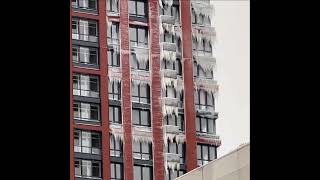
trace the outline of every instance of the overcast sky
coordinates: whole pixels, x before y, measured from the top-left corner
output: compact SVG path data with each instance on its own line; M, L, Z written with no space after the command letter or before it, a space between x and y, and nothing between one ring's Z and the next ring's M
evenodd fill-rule
M216 106L216 109L219 113L219 117L217 120L217 134L221 136L222 144L218 150L218 157L219 157L233 150L241 144L250 141L250 84L249 80L250 72L250 51L249 47L250 33L250 8L249 1L241 0L236 1L224 0L214 0L213 3L215 6L215 15L214 19L217 35L216 54L217 52L217 72L215 77L220 85L220 91Z

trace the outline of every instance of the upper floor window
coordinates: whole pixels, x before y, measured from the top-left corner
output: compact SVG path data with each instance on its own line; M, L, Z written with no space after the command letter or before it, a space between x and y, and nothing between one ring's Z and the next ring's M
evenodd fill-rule
M98 104L89 103L79 102L75 102L73 103L74 119L85 121L100 122L100 108Z
M139 18L144 18L148 16L148 5L147 0L130 0L128 2L129 14L130 16L141 17Z
M183 175L184 174L186 173L182 170L176 171L178 170L172 171L173 170L168 170L168 173L166 175L165 180L173 180L178 177Z
M110 136L110 156L117 157L121 157L123 156L122 143L119 138L115 138L111 133Z
M72 18L72 39L87 41L94 42L98 42L98 26L97 21L84 19L74 18Z
M178 22L179 24L180 19L179 6L177 5L173 5L170 7L166 5L165 4L164 8L160 8L160 14L163 15L167 15L175 17L177 23Z
M192 24L203 25L211 25L211 19L207 16L205 16L201 14L197 15L192 7Z
M198 64L196 63L198 62L194 61L193 71L194 75L194 77L204 78L209 79L213 79L213 73L212 69L211 71L204 71L202 67Z
M92 97L99 97L99 80L98 76L75 73L73 75L73 95L83 96Z
M183 114L179 114L177 118L175 115L167 116L164 117L164 121L166 125L171 125L178 126L180 131L184 131L184 116Z
M121 83L116 81L109 81L108 94L109 92L109 99L116 100L121 100Z
M215 134L215 123L214 119L210 118L201 117L197 116L196 119L196 131L202 133Z
M171 86L167 86L165 92L164 97L175 98L177 97L176 94L175 88Z
M72 7L75 8L83 9L88 10L97 10L97 0L72 0Z
M185 145L180 143L177 144L177 143L168 142L168 143L167 147L166 152L169 153L179 154L180 158L180 164L184 164L185 162Z
M111 162L110 165L110 179L113 180L123 180L123 165L119 163L115 163Z
M139 142L134 142L133 145L133 157L134 159L147 160L151 160L152 158L152 144L144 142L143 143Z
M216 159L216 147L212 146L213 145L201 144L197 144L197 157L198 163L196 163L200 166L208 163L208 162L213 160Z
M181 60L177 58L176 62L175 63L176 68L175 66L175 68L177 72L178 75L182 75L182 65Z
M106 48L108 48L107 51L108 65L114 67L120 67L120 55L119 46L117 45L111 45Z
M150 89L149 85L145 84L135 85L137 84L132 84L132 88L131 92L132 96L132 102L136 102L148 104L150 103Z
M107 7L107 12L110 13L108 12L113 13L119 13L119 0L108 0L106 1Z
M112 123L121 124L122 122L121 106L109 106L109 122Z
M210 56L212 55L212 47L210 43L206 40L202 39L198 44L196 52L197 52L197 55Z
M134 176L133 180L153 180L153 176L152 167L145 166L135 165L134 166Z
M145 61L139 61L137 57L136 53L132 53L134 52L131 53L129 58L130 58L131 65L131 69L141 70L148 71L149 71L149 60Z
M88 65L98 66L98 50L97 48L85 47L81 46L77 46L73 45L72 48L72 59L74 63L76 63Z
M213 111L214 111L214 98L212 93L208 93L208 92L201 89L197 91L196 91L194 95L195 95L195 101L196 109L202 110Z
M132 121L133 125L144 126L150 127L151 125L151 123L150 110L146 109L147 110L142 109L138 109L134 108L132 110Z
M130 39L130 44L131 48L134 47L148 47L148 28L143 26L131 26L130 24L130 29L129 33Z
M90 160L79 159L75 159L74 161L75 173L75 177L89 178L92 179L101 179L101 163L100 161Z
M74 152L88 153L92 154L96 154L100 155L101 153L101 137L99 133L98 132L79 130L75 130L74 133Z
M109 22L110 24L110 26L108 26L107 35L107 41L108 45L111 44L119 44L119 23L117 22Z

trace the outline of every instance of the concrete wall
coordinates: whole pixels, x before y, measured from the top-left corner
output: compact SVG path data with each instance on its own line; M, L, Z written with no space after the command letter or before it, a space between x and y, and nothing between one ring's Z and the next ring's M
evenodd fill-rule
M246 144L220 158L215 160L188 173L175 179L178 180L250 180L250 144Z

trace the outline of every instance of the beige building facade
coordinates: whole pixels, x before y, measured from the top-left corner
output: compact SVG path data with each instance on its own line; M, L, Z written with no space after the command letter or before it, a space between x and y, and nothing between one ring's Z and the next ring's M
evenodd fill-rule
M250 180L250 142L239 147L235 150L203 166L197 168L175 179L178 180Z

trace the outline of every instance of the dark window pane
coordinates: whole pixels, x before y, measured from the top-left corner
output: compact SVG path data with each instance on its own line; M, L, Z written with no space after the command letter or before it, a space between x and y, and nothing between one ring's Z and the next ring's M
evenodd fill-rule
M134 166L134 180L142 180L141 171L141 167L139 166Z

